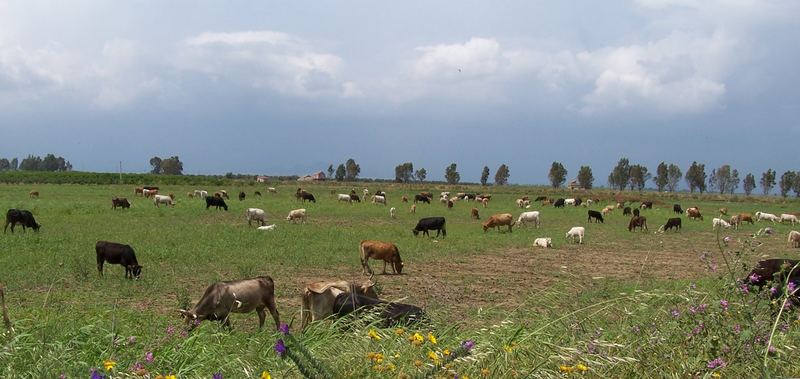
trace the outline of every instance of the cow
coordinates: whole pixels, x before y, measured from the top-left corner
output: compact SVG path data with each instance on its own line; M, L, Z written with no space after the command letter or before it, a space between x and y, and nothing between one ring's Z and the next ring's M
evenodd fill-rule
M570 205L574 206L576 201L574 198L566 198L568 199L564 199L564 205Z
M554 207L559 208L563 208L565 205L565 199L562 198L558 198L553 205Z
M701 214L698 207L691 207L687 209L686 210L686 214L688 218L693 219L698 219L703 220L703 216Z
M255 208L247 208L245 214L249 226L252 226L251 222L255 220L259 224L256 226L266 226L267 222L265 211L263 209Z
M187 197L190 198L194 198L194 194L191 192L187 192Z
M479 212L480 211L476 208L472 208L470 212L471 218L478 220L480 219Z
M221 197L211 196L209 196L205 198L205 200L207 205L206 209L209 209L210 206L215 206L217 210L219 210L221 206L226 212L228 209L228 207L225 202Z
M121 198L115 197L113 198L112 199L112 209L116 209L118 207L122 207L120 208L126 209L130 208L130 204L128 200L125 198Z
M724 220L725 219L717 218L713 218L712 221L712 229L717 229L721 227L724 228L730 228L731 224Z
M199 197L203 199L207 198L208 196L208 192L205 190L200 190L199 193L200 191L200 195Z
M145 188L142 193L145 198L149 198L159 193L157 189L149 189Z
M783 213L780 216L781 223L785 222L783 221L788 221L793 225L798 222L800 222L800 221L796 215Z
M449 200L448 198L447 203L447 207L448 209L452 209L454 205L454 204L453 200Z
M607 215L608 214L615 209L615 206L611 205L607 205L609 206L604 207L601 212L603 215Z
M547 196L539 196L535 198L534 202L538 202L547 200Z
M635 216L633 217L632 217L629 223L628 228L629 232L634 232L637 227L641 229L639 230L645 231L643 230L648 230L646 221L646 217L640 216Z
M499 232L500 226L508 226L508 232L513 232L512 228L515 223L512 214L508 213L501 214L497 214L493 215L483 223L483 229L485 234L490 228L496 228Z
M640 216L640 210L638 208L634 208L632 212L634 217L636 217Z
M334 314L334 302L337 296L343 293L353 293L375 299L379 298L374 289L375 283L371 281L367 283L353 283L346 281L334 281L328 282L322 281L318 281L307 284L303 292L301 312L301 329L305 329L310 323L324 319Z
M426 196L420 195L422 194L418 194L414 196L414 201L415 205L417 202L423 202L429 204L430 204L430 198Z
M784 259L766 259L758 262L743 281L755 286L762 287L776 281L782 284L788 279L790 281L800 281L800 268L791 269L800 263L800 260Z
M359 195L355 194L351 194L349 195L351 202L356 202L361 203L361 199Z
M273 187L267 187L267 192L270 193L277 193L277 189Z
M144 189L140 187L136 187L135 190L135 196L140 195L141 193L142 197L144 195L143 191Z
M153 198L154 205L155 205L160 208L160 204L166 204L171 206L174 207L174 201L172 197L171 196L161 195L154 195Z
M583 202L583 200L581 198L577 197L575 199L574 206L580 206Z
M39 198L39 192L34 190L33 190L29 192L29 196L31 199L35 198Z
M381 308L378 317L384 321L379 325L385 328L394 325L408 325L422 321L426 318L425 312L420 308L413 305L389 302L383 301L354 293L341 293L335 298L333 311L339 318L358 311L362 309Z
M338 194L337 197L337 202L343 202L341 201L347 202L350 204L352 204L353 198L351 197L355 195L345 194Z
M136 279L140 278L142 266L138 262L136 258L135 253L132 247L128 245L106 241L98 241L95 246L96 254L97 268L100 276L103 276L103 266L105 262L122 265L125 269L125 278Z
M631 207L625 207L623 210L623 216L627 216L632 214L631 211Z
M416 211L416 204L412 204L410 208L410 213L414 214Z
M754 224L753 216L749 213L742 213L738 214L740 221L740 223L747 222L751 223L749 224Z
M391 207L389 211L390 218L394 219L395 217L396 219L396 209L395 207Z
M674 228L676 232L680 230L682 227L682 222L681 218L675 217L677 218L670 218L668 219L666 224L662 225L659 229L659 231L665 231Z
M673 212L677 214L683 214L683 210L680 204L673 204Z
M402 273L403 263L398 249L396 245L392 243L385 242L374 240L362 240L359 245L360 256L362 268L362 272L366 274L374 274L368 263L369 259L384 260L383 274L387 274L386 269L386 264L390 262L394 274L399 275Z
M728 213L728 208L726 207L722 207L724 208L720 208L719 211L720 215L727 215Z
M313 194L303 191L300 195L300 198L304 204L307 200L308 201L315 203L316 203L316 200Z
M385 206L386 204L386 200L385 196L377 195L373 195L372 200L372 204L381 204Z
M26 232L26 228L32 228L33 230L38 232L42 225L36 222L31 212L26 210L20 210L12 208L8 210L6 216L6 220L4 228L4 234L5 234L10 223L11 229L12 235L14 232L14 228L16 224L21 224L23 228L23 232Z
M259 197L259 198L262 197L262 193L259 191L255 191L254 194L254 196Z
M245 200L246 196L246 195L244 191L240 191L238 195L238 196L239 201L241 201Z
M291 210L286 219L288 221L292 221L290 222L295 223L295 220L299 220L302 222L300 223L305 223L306 217L306 210L307 209L304 208L300 209Z
M213 283L207 288L202 297L191 310L179 310L180 314L186 319L186 323L192 328L204 320L212 321L217 320L222 322L224 326L230 327L229 313L248 313L256 310L259 318L259 329L263 328L266 317L265 309L269 310L274 320L277 329L280 325L279 314L275 305L274 290L274 282L270 276L260 276L255 278L231 281L225 281Z
M566 233L565 238L571 239L574 243L576 237L578 237L578 243L581 245L585 235L585 228L583 227L579 227L575 226L577 227L573 227Z
M552 239L550 238L536 238L533 243L533 246L538 247L544 248L548 248L552 247Z
M228 195L226 190L220 190L216 192L215 191L215 196L221 197L225 199L230 199Z
M767 220L772 222L775 223L780 221L780 218L774 214L762 212L759 211L755 213L756 221Z
M412 231L415 237L422 231L423 236L430 236L429 233L430 230L437 230L437 236L438 238L441 231L442 236L446 238L446 221L444 217L427 217L419 220L417 224Z
M151 190L159 190L159 187L157 186L143 186L143 189L149 190L153 191Z
M520 198L517 198L515 202L517 207L522 208L524 207L524 200Z
M587 222L592 222L592 218L593 219L597 222L604 223L603 215L599 212L594 210L588 210L588 215Z
M488 208L489 200L490 202L489 198L483 198L481 201L482 204L484 208Z
M516 222L517 224L524 225L528 223L532 223L536 228L540 227L540 211L529 211L521 213Z
M652 209L653 203L652 201L645 201L643 202L642 202L639 208L642 209Z
M794 231L789 231L787 243L788 241L792 247L796 248L800 247L800 232L792 230Z
M408 201L408 197L404 195L401 197L401 201L404 203L407 203Z

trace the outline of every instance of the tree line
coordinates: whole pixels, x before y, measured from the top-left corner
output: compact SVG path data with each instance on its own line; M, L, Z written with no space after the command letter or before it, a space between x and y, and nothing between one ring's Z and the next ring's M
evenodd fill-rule
M16 158L9 159L5 158L0 158L0 171L49 171L54 172L58 171L63 172L68 171L72 171L72 167L71 163L60 156L57 157L53 154L48 154L43 158L39 156L29 155L20 161Z

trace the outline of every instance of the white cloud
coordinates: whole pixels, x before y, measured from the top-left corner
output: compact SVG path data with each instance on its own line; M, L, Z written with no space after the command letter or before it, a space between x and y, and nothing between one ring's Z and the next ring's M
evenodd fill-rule
M422 56L417 59L413 66L414 74L417 78L428 80L450 80L458 78L481 78L496 74L509 63L502 54L500 45L495 39L473 38L462 44L444 44L432 46L424 46L416 48L417 51L422 52Z
M193 45L203 45L219 43L220 44L234 45L255 44L265 43L274 45L291 43L294 42L292 37L285 33L272 31L245 31L243 32L224 33L204 32L197 36L188 39L186 44Z

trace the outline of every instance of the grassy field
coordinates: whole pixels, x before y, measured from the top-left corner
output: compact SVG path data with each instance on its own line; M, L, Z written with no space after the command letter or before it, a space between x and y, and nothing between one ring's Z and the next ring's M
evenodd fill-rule
M104 360L116 362L112 377L152 377L170 374L183 378L209 378L218 371L226 378L256 378L266 370L275 378L302 376L295 365L278 357L272 349L278 335L270 328L258 333L256 315L234 315L232 332L210 322L187 334L176 309L194 305L210 282L266 275L273 277L282 321L293 324L292 334L338 377L569 377L738 377L800 375L797 366L788 363L800 341L800 322L795 311L782 312L779 321L765 294L746 294L731 281L762 257L800 257L785 241L791 225L772 225L777 235L752 238L765 222L720 233L735 240L721 252L710 220L721 206L733 213L762 211L780 213L800 211L800 203L767 198L689 197L672 198L662 194L625 194L628 198L656 200L656 209L643 211L651 231L628 233L628 217L615 210L603 224L586 224L586 207L553 208L534 204L530 209L542 212L542 228L515 228L514 232L482 231L480 221L470 219L469 209L477 206L483 220L493 213L520 213L513 200L522 195L571 196L542 188L514 186L500 188L450 187L449 191L491 192L494 196L488 208L461 201L450 211L440 203L418 205L416 215L399 198L425 189L438 194L444 186L369 185L388 192L389 206L337 203L332 193L346 193L362 184L305 186L319 201L302 205L293 198L296 182L278 186L278 194L268 194L263 186L227 187L229 211L206 210L204 201L185 197L192 189L215 191L223 187L161 186L161 193L176 193L177 206L156 208L152 202L133 195L133 185L0 185L0 206L31 210L43 227L40 231L0 235L0 280L6 287L6 301L16 328L1 335L0 376L10 378L88 377L93 368L105 373ZM403 275L377 275L382 298L424 306L432 324L406 330L382 329L366 324L320 323L303 334L297 332L301 291L306 282L323 279L362 280L357 243L366 238L397 243L405 264ZM124 280L121 266L107 265L102 279L96 272L94 245L99 239L131 244L144 268L141 281ZM706 221L683 220L682 232L653 233L672 213L672 203L701 208ZM424 216L446 216L447 238L414 237L410 229ZM276 229L267 233L248 226L243 214L246 207L263 208ZM567 243L563 234L572 226L587 226L584 245ZM288 211L306 207L309 222L295 225L284 220ZM468 338L477 343L469 355L453 359L452 351ZM611 193L601 191L579 196L601 198L590 210L615 202ZM124 196L133 202L130 210L111 210L111 196ZM554 249L533 249L531 243L537 237L553 237ZM427 339L419 346L408 341L415 332L436 337L436 345ZM389 219L388 207L398 207L397 219ZM39 199L27 198L31 188L42 193ZM240 189L249 195L243 202L234 198ZM767 340L771 335L774 351L767 352ZM382 264L371 264L379 273Z

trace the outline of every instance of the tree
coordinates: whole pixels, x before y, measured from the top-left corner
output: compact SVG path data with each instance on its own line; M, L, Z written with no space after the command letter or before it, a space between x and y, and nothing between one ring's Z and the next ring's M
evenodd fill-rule
M427 172L425 168L421 168L417 170L416 171L414 175L418 181L423 182L425 181L427 174Z
M696 189L700 191L701 195L706 189L706 181L705 164L699 164L695 160L687 171L685 178L692 194Z
M577 178L578 183L580 188L587 189L592 189L594 179L592 171L589 166L581 166L578 173Z
M669 164L667 171L667 190L670 192L674 192L676 188L682 177L682 172L678 165L673 164Z
M510 176L510 172L508 167L506 164L502 164L498 168L496 172L494 180L496 185L504 185L508 183L508 180Z
M723 165L720 167L713 170L708 180L708 188L718 190L720 194L729 193L733 193L738 186L740 181L737 170L731 170L730 165Z
M10 163L11 167L11 170L15 171L18 170L18 158L13 158Z
M337 181L344 181L346 177L346 170L344 164L340 164L337 168L335 173L335 177Z
M484 166L484 167L481 174L480 181L481 185L486 186L487 184L490 173L488 166Z
M460 180L460 175L457 170L457 166L456 163L452 163L446 168L445 173L445 179L448 184L457 184Z
M395 181L400 182L406 182L406 183L410 182L413 178L414 171L412 162L406 162L399 165L395 167Z
M630 176L629 181L631 190L636 189L641 192L644 188L651 175L648 171L647 167L638 164L630 166Z
M19 169L25 171L39 171L40 169L42 161L41 157L32 155L29 155L21 161L19 165Z
M559 188L565 183L568 172L560 162L554 161L549 172L548 177L553 188Z
M613 188L623 191L628 184L630 180L630 171L631 167L627 158L621 158L616 166L609 175L608 180L609 185Z
M161 158L157 156L152 157L149 162L152 168L151 173L154 174L161 174L162 172L161 166L162 162Z
M5 158L1 158L3 159L0 159L0 171L6 171L11 169L11 166L9 160Z
M334 176L335 170L333 166L333 164L330 164L327 170L329 180L330 178L331 180Z
M652 179L656 185L658 191L662 193L667 186L669 181L668 174L668 165L662 161L657 167L656 176Z
M351 158L346 161L345 165L346 175L346 181L353 181L357 178L360 173L360 166L354 161L355 160Z
M776 171L769 169L763 173L760 182L761 187L764 195L768 195L773 187L776 183Z
M756 187L755 179L753 174L752 173L748 173L745 178L744 181L743 185L743 189L746 195L746 196L750 196L752 192Z
M161 161L161 173L167 175L183 175L182 170L183 172L183 165L178 156L172 156L172 157L165 159Z
M796 197L800 197L800 173L798 173L795 177L795 179L792 188L795 193Z
M782 197L786 197L791 190L794 185L795 180L798 174L792 171L787 171L781 176L779 184L780 192Z

